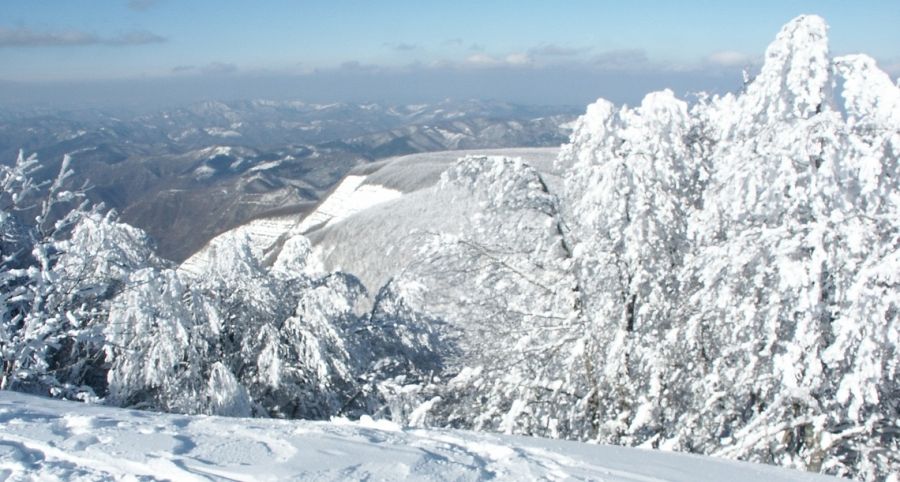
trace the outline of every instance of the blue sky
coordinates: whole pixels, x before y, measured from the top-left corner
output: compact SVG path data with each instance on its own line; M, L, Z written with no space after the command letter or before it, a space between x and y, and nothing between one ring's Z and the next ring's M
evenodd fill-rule
M117 0L0 0L0 81L14 82L18 88L72 85L131 83L140 86L167 82L177 90L204 80L224 89L220 95L264 97L268 88L276 96L303 96L289 88L291 78L302 84L342 84L347 96L371 89L371 98L390 97L379 84L438 81L438 72L459 77L447 87L469 82L474 98L481 82L513 82L511 89L532 92L530 101L539 101L542 89L549 91L548 100L558 101L552 82L563 72L613 83L616 76L639 76L633 91L670 79L674 84L694 82L698 88L728 88L741 68L755 65L782 24L801 13L819 13L830 25L831 48L836 54L866 52L896 77L900 72L900 1L758 0L750 2L688 0L598 1L375 1ZM580 92L571 102L603 94L601 85L593 92ZM305 90L327 98L327 85ZM440 95L439 84L427 90L423 97ZM484 84L485 96L505 90ZM627 85L611 85L610 90L622 90ZM423 87L407 89L412 97Z

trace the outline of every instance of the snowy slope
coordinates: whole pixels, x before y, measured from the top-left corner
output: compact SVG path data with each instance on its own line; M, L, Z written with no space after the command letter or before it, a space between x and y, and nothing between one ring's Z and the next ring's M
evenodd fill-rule
M437 187L437 180L442 172L456 163L459 158L417 156L416 161L427 160L426 168L420 169L416 166L405 166L406 160L402 158L370 175L369 180L397 188L403 186L414 189L401 197L361 210L337 223L331 223L321 229L307 233L313 245L313 254L309 265L322 273L338 270L352 273L373 291L392 277L404 271L409 265L417 248L434 233L458 234L475 219L483 215L484 205L469 193L450 186ZM503 156L514 155L541 171L544 179L551 187L562 182L553 172L553 161L545 156L556 149L506 151ZM424 180L420 176L429 176L440 165L442 169ZM495 156L490 157L470 155L490 159Z
M258 219L224 233L214 238L202 249L188 258L180 265L179 270L184 273L197 275L205 270L217 249L221 248L223 243L246 236L253 253L259 259L288 232L304 233L316 228L341 220L369 207L398 197L403 194L398 191L371 184L364 184L365 176L348 175L316 209L306 217L290 216Z
M342 217L340 222L333 222L312 231L304 231L313 243L313 256L309 264L321 272L340 270L352 273L373 291L382 285L391 277L405 269L415 248L422 244L422 233L457 233L483 211L483 206L468 193L455 191L451 188L438 189L437 185L443 172L457 163L459 159L469 156L498 156L520 158L540 171L549 185L558 188L561 182L554 164L559 148L522 148L512 149L453 151L419 154L390 159L374 167L374 171L367 174L364 183L400 191L405 194L383 203L373 204Z
M307 232L311 229L341 220L369 207L401 196L402 192L375 184L364 184L366 176L348 175L344 179L329 197L313 212L300 223L298 229L302 232Z
M440 191L432 186L405 195L399 198L359 212L342 222L326 226L309 234L313 249L310 265L316 272L346 271L353 274L372 290L376 290L395 274L401 272L410 261L417 245L422 244L421 233L442 232L455 233L480 211L478 203L465 194L448 190Z
M464 156L494 156L521 157L542 172L558 174L554 166L559 151L559 147L546 147L544 148L514 148L446 151L422 153L396 157L358 168L350 173L368 173L366 183L380 185L406 193L432 186L438 182L442 173Z
M317 422L169 415L57 401L4 391L0 393L0 479L11 480L288 480L478 480L494 478L509 480L700 481L822 481L838 479L766 466L654 451L448 430L403 429L391 423L373 420Z
M215 250L230 239L247 235L253 254L261 257L289 232L308 234L315 240L359 236L381 240L385 250L396 245L397 223L405 219L415 224L421 220L398 212L391 216L391 209L405 210L412 206L421 206L432 213L420 228L429 227L431 221L452 216L446 209L446 204L429 199L431 189L438 181L443 172L460 158L469 155L499 155L523 158L543 172L549 173L548 182L559 183L554 164L559 148L508 148L500 149L446 151L401 156L358 167L342 180L314 211L305 216L290 216L255 220L218 236L181 264L179 271L196 275L203 272ZM344 266L362 279L367 286L377 287L365 282L372 280L382 281L383 275L367 276L367 269L347 264L343 253L322 257L321 252L331 253L336 244L326 244L319 252L318 266L330 270L335 266ZM356 219L369 226L339 222L366 211ZM340 231L331 235L331 228L339 223L354 233ZM377 229L367 220L378 223L390 222L390 229ZM366 263L374 261L348 253L351 259ZM406 196L420 191L424 192L410 199ZM341 248L356 249L341 242ZM407 235L407 228L400 236Z

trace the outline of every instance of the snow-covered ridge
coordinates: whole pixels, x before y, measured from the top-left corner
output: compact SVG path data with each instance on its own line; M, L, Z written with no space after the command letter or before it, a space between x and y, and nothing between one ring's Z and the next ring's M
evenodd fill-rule
M203 272L209 260L215 257L210 251L223 243L246 236L254 255L260 258L284 236L290 232L298 234L308 234L334 225L356 214L400 198L406 194L433 186L439 181L441 173L462 157L479 153L498 155L520 156L551 171L558 148L511 148L480 150L446 151L416 154L387 159L372 166L364 166L345 177L314 211L304 216L300 215L258 219L217 236L202 249L183 262L178 270L197 276ZM216 154L230 153L230 147L215 151Z
M8 480L120 480L133 478L185 481L218 480L482 480L486 479L527 480L682 481L687 482L717 481L752 482L825 481L838 479L770 467L687 455L528 438L482 434L464 431L403 429L392 423L364 418L354 423L342 418L328 422L290 421L159 414L52 400L5 391L0 396L0 478Z
M211 259L215 259L215 251L225 243L244 242L244 237L254 256L259 260L284 235L290 232L302 234L344 219L358 212L378 204L400 197L402 193L398 191L371 184L363 184L367 177L350 175L345 178L325 201L306 217L286 216L275 218L264 218L255 220L215 237L202 249L183 262L178 271L196 276L205 271Z
M484 216L484 204L467 190L441 181L442 177L466 159L475 159L469 163L491 165L515 158L518 163L534 166L548 184L558 188L561 182L555 174L554 159L558 152L557 148L537 149L526 148L479 151L454 151L420 154L395 158L367 176L367 181L396 188L404 192L403 196L358 212L342 223L332 223L308 234L314 246L309 269L325 272L343 270L352 273L371 289L376 289L403 270L413 260L418 259L416 251L423 240L422 233L459 233L467 226Z

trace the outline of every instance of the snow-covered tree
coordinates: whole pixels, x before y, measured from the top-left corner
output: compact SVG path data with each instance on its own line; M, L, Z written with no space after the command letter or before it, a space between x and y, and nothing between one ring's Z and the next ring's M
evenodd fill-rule
M648 95L639 107L617 109L603 99L592 105L576 125L571 144L563 148L558 163L570 167L566 178L565 207L575 264L575 274L584 288L583 319L587 329L581 344L580 366L588 379L589 400L583 401L589 424L573 435L613 442L642 443L659 434L666 417L664 400L675 395L664 385L676 356L668 351L666 336L672 322L673 301L679 298L681 289L677 275L687 248L686 214L697 202L703 173L694 154L704 139L692 134L700 129L690 117L687 104L675 98L669 90Z
M354 403L365 403L365 397L358 399L357 393L360 389L357 378L361 373L364 354L359 352L356 332L359 319L354 310L357 302L365 293L364 287L353 277L338 272L317 280L298 293L293 314L275 325L267 325L259 335L254 381L247 386L273 415L295 418L325 418L346 412L357 407Z
M371 353L370 364L364 376L366 381L370 382L376 413L384 413L397 422L418 426L441 423L430 411L435 404L441 401L441 376L445 368L444 361L460 355L450 341L439 335L445 322L420 309L424 306L423 297L427 296L427 287L418 281L406 279L391 279L376 294L362 334L367 351Z
M105 390L102 327L108 307L106 302L118 292L128 272L155 261L148 238L140 231L118 222L114 213L101 214L102 207L88 208L80 191L66 190L66 180L72 175L69 156L64 157L58 176L46 185L37 185L30 180L37 165L36 157L25 158L21 153L14 167L3 166L3 219L5 244L0 275L3 285L3 368L2 388L37 391L71 397L92 397Z
M418 232L413 235L421 242L414 260L394 282L420 287L416 296L404 298L412 309L439 321L438 330L444 377L451 377L437 392L427 391L428 414L434 422L463 427L498 429L509 432L535 434L555 433L558 429L559 412L574 404L565 369L567 352L563 347L575 337L579 298L578 286L570 272L571 254L562 235L563 225L556 199L539 173L519 159L499 157L466 157L444 173L439 188L478 208L467 227L460 232Z
M112 304L104 332L107 358L110 362L108 402L117 405L184 413L206 412L207 378L212 379L206 357L210 351L207 345L212 331L202 310L192 310L191 294L175 271L148 268L134 272L129 278L122 293Z
M590 329L578 349L599 395L592 401L600 415L595 434L576 432L565 435L702 452L877 480L897 468L897 368L897 291L896 287L898 143L899 89L865 55L830 59L824 20L806 15L787 24L766 52L765 66L740 94L703 100L690 109L667 92L649 95L638 109L618 108L599 100L577 124L571 142L560 154L560 165L568 168L564 206L575 263L575 274L585 293L583 313Z
M874 479L898 461L881 451L898 443L889 426L896 417L896 411L879 396L896 390L896 286L875 267L889 266L897 248L896 198L898 89L865 58L829 59L825 23L817 17L802 17L786 25L767 52L765 67L743 95L722 97L710 105L720 138L709 157L713 170L702 209L691 221L695 246L684 275L692 290L681 308L692 348L703 376L698 379L693 420L683 423L681 446L754 460L849 475L855 472ZM711 407L713 416L701 416L699 411Z

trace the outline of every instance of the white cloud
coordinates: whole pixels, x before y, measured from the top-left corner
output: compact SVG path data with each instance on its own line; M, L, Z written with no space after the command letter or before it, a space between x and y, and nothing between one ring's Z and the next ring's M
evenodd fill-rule
M505 63L511 65L524 65L532 63L532 60L528 54L522 53L512 53L514 54L507 55L504 59Z
M755 63L756 59L755 56L737 51L719 51L711 54L706 58L707 62L713 64L726 67L733 67L744 66Z
M13 29L0 27L0 48L7 47L34 47L67 46L102 45L116 46L139 45L165 42L167 39L151 32L145 31L134 31L124 32L112 37L101 37L95 34L81 31L37 31L22 27Z
M565 47L554 44L543 44L528 50L529 55L533 56L548 57L571 57L587 51L589 48L577 48Z
M500 60L488 54L479 52L471 55L466 58L466 63L474 65L485 66L491 66L498 65L502 62Z
M502 57L490 55L482 52L478 52L471 55L466 58L465 63L470 66L481 67L516 66L530 65L533 61L529 55L525 53L512 53Z

